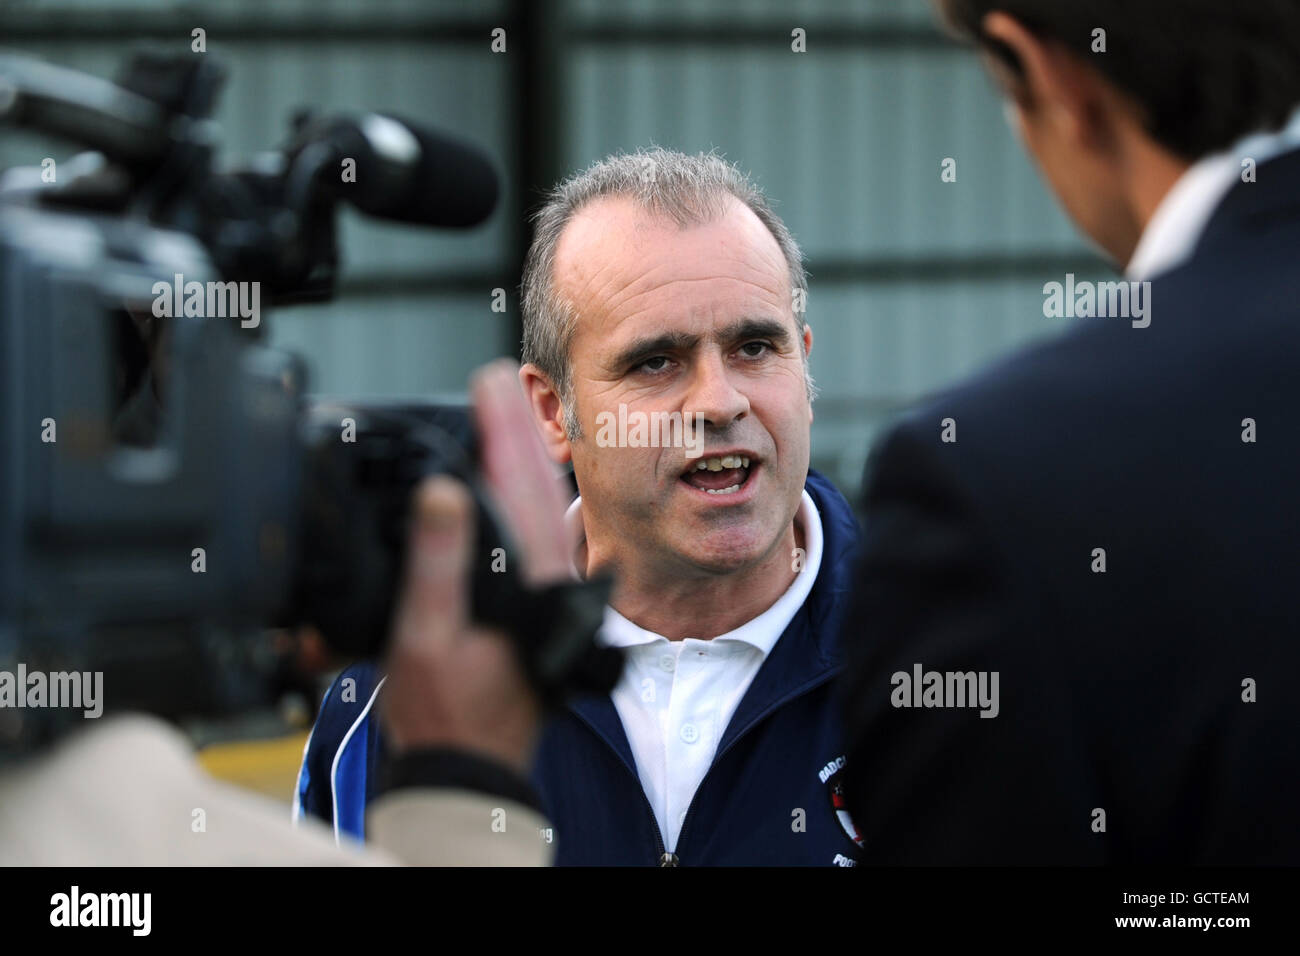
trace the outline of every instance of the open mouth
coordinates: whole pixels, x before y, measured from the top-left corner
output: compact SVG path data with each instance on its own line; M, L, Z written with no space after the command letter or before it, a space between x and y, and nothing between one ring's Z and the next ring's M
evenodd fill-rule
M745 486L759 466L759 462L744 454L731 453L720 456L704 456L696 460L683 474L680 480L694 488L716 496L724 496L737 493Z

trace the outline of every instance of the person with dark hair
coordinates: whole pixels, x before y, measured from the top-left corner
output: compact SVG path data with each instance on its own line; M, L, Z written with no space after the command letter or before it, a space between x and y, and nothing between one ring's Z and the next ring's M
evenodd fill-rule
M1300 553L1295 489L1300 486L1300 100L1300 4L1284 0L1229 5L1208 0L936 0L944 21L983 52L1028 151L1078 227L1125 270L1124 282L1104 283L1122 316L1087 319L928 401L893 427L872 453L864 491L865 535L844 637L848 660L840 688L848 745L843 794L869 864L1300 864L1300 718L1290 678L1300 669L1294 584Z
M987 53L1004 91L1020 105L1033 88L1025 81L1034 68L1019 33L1035 37L1046 50L1070 54L1077 62L1090 66L1115 94L1127 99L1138 125L1152 141L1186 163L1225 149L1247 134L1283 127L1296 107L1295 83L1300 53L1300 5L1288 0L1267 0L1228 11L1221 0L1156 0L1140 3L1112 0L1063 3L1052 0L934 0L942 20L954 35Z

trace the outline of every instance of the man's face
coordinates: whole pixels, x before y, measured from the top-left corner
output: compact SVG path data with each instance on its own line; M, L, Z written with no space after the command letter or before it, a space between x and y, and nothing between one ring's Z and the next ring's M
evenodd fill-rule
M811 412L802 353L811 347L811 332L799 336L794 319L788 266L774 237L750 210L735 199L717 221L684 229L646 214L627 199L603 199L582 210L566 228L556 251L556 286L579 313L569 351L573 396L583 435L569 445L583 501L584 524L594 560L634 575L729 574L769 558L789 529L800 500L809 461ZM664 420L663 412L693 423L702 415L703 433L689 434L686 447L608 447L611 421L619 421L620 405L629 422ZM727 458L722 471L699 470L699 462Z

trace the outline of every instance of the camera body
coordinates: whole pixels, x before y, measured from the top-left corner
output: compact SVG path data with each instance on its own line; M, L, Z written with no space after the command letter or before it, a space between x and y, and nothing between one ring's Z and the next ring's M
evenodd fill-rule
M213 133L205 118L222 78L210 60L146 57L135 60L119 86L41 64L0 57L0 85L19 92L0 97L0 119L83 138L103 151L63 164L73 175L54 188L9 173L0 184L0 508L0 670L102 671L109 710L142 709L172 718L235 713L265 704L277 660L264 636L267 626L314 625L334 649L351 656L380 654L402 576L410 493L424 475L448 473L471 487L478 507L478 546L471 570L474 616L509 633L543 702L553 705L572 693L607 691L618 677L622 657L594 643L609 589L598 581L534 591L523 584L505 534L477 480L476 439L465 407L307 400L304 363L264 344L259 302L314 301L332 296L337 261L334 225L339 186L330 176L342 148L359 155L357 179L369 184L356 205L377 215L438 221L445 209L421 192L423 205L404 202L445 151L479 188L478 208L444 174L436 187L456 194L447 221L458 226L482 216L486 162L429 134L411 132L392 117L300 122L288 148L239 173L212 171ZM79 711L0 712L0 750L40 745L80 718ZM397 152L365 146L367 129Z
M165 415L148 415L154 383L146 365L131 361L135 316L152 315L152 288L165 277L219 278L202 245L189 234L100 214L8 204L0 215L0 378L4 466L0 473L0 505L4 510L0 580L6 612L0 633L0 662L25 662L29 669L104 671L114 707L180 712L243 709L259 698L256 628L276 612L292 582L303 455L298 433L304 370L297 358L248 342L235 323L183 315L171 318L167 334Z

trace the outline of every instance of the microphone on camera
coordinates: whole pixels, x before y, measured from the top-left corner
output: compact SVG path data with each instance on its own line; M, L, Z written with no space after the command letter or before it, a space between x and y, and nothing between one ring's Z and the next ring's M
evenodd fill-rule
M327 147L333 157L333 169L325 179L333 183L332 192L366 214L383 219L428 226L465 227L479 224L493 212L499 193L498 179L490 157L478 147L443 135L391 114L370 112L356 117L332 117L305 123L300 129L294 152L298 155L310 148Z

